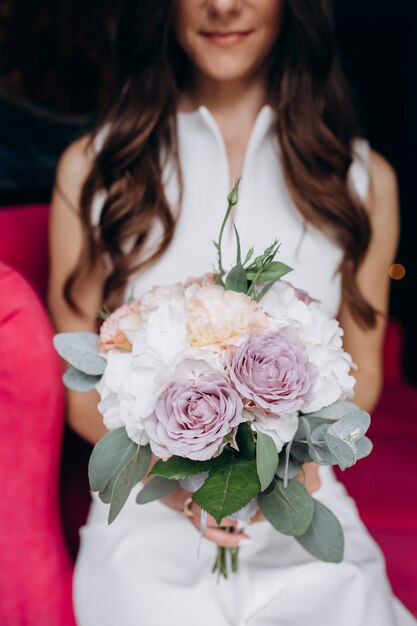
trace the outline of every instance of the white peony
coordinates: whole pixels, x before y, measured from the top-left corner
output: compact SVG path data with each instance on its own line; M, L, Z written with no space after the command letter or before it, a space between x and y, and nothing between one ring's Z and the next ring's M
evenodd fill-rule
M350 374L350 370L356 368L349 354L343 350L343 331L336 319L332 319L320 309L320 303L314 300L310 302L308 297L302 300L297 295L296 289L292 285L279 280L268 292L261 301L262 307L267 314L277 325L286 324L293 324L298 326L305 344L309 360L319 368L320 374L314 388L314 399L304 404L302 409L304 413L316 411L342 398L346 399L354 397L353 387L356 379Z
M222 347L229 345L240 345L247 337L250 332L257 328L265 328L269 326L268 319L259 304L245 294L230 290L226 290L219 285L208 285L201 287L197 285L193 285L185 291L187 317L188 321L187 328L192 346L203 347L216 344Z
M272 320L277 325L292 323L303 326L309 323L311 314L310 306L297 297L295 289L289 284L282 281L277 281L262 299L260 303L264 311Z
M152 353L167 365L172 365L177 362L182 351L188 348L189 344L187 334L187 319L184 302L180 301L166 302L152 312L149 316L146 324L143 330L138 333L133 344L133 355Z
M261 412L251 409L244 409L244 419L251 422L251 426L253 430L262 432L262 433L271 437L275 443L278 452L280 452L285 444L292 440L298 428L298 412L284 414L280 416L274 415L266 415Z

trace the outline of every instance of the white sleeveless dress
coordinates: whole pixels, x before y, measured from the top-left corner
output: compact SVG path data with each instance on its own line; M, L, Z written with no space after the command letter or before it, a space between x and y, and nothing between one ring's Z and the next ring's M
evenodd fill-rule
M214 544L203 538L198 554L199 534L186 518L157 501L142 507L134 503L140 485L133 490L125 507L112 526L107 524L108 507L94 494L87 522L80 530L81 543L74 578L74 605L79 626L257 626L370 626L417 626L416 622L393 595L386 577L383 556L360 520L355 504L329 468L320 468L321 486L314 496L333 510L343 525L346 545L344 562L340 564L323 563L313 558L292 538L278 533L266 522L255 524L247 529L253 541L240 549L240 572L219 583L211 571L216 549ZM244 251L253 244L258 252L276 238L282 241L279 258L296 269L288 279L321 300L323 308L332 316L337 316L341 298L341 278L336 271L342 252L333 242L312 226L306 225L287 192L279 160L279 144L273 129L275 114L267 104L259 112L246 151L235 221ZM216 122L207 108L201 107L195 112L177 114L180 159L184 177L183 202L173 242L160 260L132 282L129 288L139 295L155 284L167 284L209 271L215 259L213 241L217 236L231 185L225 144ZM367 194L369 145L364 139L356 139L349 181L361 198ZM177 206L178 191L175 178L166 168L165 174L166 193L173 207ZM230 223L224 238L226 264L233 262L235 246ZM102 199L97 197L94 210L98 219ZM100 135L95 148L100 148Z

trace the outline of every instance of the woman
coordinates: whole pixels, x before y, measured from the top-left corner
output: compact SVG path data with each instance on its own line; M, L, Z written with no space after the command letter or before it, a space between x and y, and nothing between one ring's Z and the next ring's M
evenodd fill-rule
M82 138L68 148L59 162L51 219L51 270L49 303L58 331L96 329L96 313L104 302L112 308L133 290L137 295L155 284L166 284L208 271L213 259L213 243L224 211L226 195L237 175L242 175L240 198L234 217L244 246L259 249L276 236L282 240L282 258L293 267L292 282L319 298L328 314L337 315L345 331L345 345L358 365L355 401L369 412L375 406L381 390L381 352L388 298L388 268L393 261L398 241L398 206L396 180L392 167L360 138L335 61L329 21L317 0L179 0L175 1L127 0L121 15L116 43L118 71L114 94L92 136ZM94 495L88 521L81 531L81 547L75 574L74 599L79 626L158 625L168 621L175 625L299 625L305 617L314 626L391 626L416 623L390 593L380 552L360 522L355 506L329 469L310 464L303 469L307 488L335 512L345 528L346 559L340 566L317 562L294 541L276 532L259 516L249 528L229 534L211 520L197 556L199 517L196 504L191 519L180 514L188 494L178 489L172 496L143 507L135 505L136 488L118 519L108 528L107 507ZM68 417L73 429L93 444L106 433L97 409L97 395L68 392ZM210 572L215 550L213 545L242 546L239 573L220 586ZM232 261L233 231L228 229L228 261Z

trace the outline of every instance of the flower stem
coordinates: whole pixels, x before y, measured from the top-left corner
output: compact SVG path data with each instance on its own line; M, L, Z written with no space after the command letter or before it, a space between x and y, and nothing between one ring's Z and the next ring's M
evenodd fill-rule
M218 581L222 577L227 580L229 572L228 562L230 557L231 571L235 574L238 570L238 558L239 548L227 548L219 546L218 545L216 557L213 567L212 572L218 574ZM228 527L225 531L233 533L235 529Z
M238 191L240 180L240 178L238 178L235 183L234 187L228 196L228 207L220 229L219 238L217 243L215 242L216 247L218 256L218 264L219 274L220 280L225 273L224 269L222 265L222 253L221 248L223 232L227 221L230 215L231 210L233 206L237 204L238 200Z

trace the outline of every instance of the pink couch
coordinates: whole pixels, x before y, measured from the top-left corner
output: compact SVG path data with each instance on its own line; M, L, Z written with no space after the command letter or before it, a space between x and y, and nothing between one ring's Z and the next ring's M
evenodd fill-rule
M21 272L27 280L4 264L0 264L0 380L4 383L0 395L0 456L1 460L0 493L0 621L1 626L74 626L70 591L72 562L77 549L78 529L85 519L89 500L86 465L90 448L67 430L62 450L63 418L63 396L59 362L51 346L52 329L44 309L29 284L44 298L47 272L47 206L33 206L0 209L0 260ZM384 363L386 382L383 395L373 418L371 436L376 446L373 454L354 468L339 476L356 500L364 521L386 554L389 575L396 594L417 616L417 503L415 498L416 484L415 448L417 441L417 390L404 381L401 365L402 334L398 324L391 321L385 342ZM62 494L61 503L58 492L59 486Z

